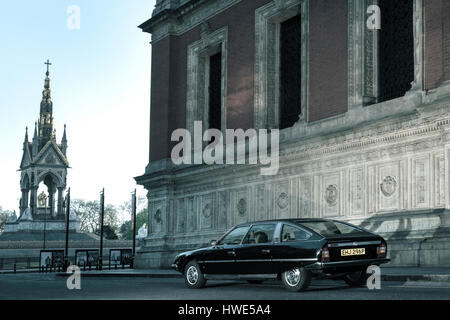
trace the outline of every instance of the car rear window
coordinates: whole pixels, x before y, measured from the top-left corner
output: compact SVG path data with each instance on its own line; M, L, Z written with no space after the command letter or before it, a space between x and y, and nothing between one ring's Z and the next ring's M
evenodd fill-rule
M349 234L364 233L363 230L353 226L339 222L335 221L313 221L309 222L301 222L300 224L312 230L317 233L321 234L322 236L341 235Z
M311 235L298 227L296 227L289 225L284 224L282 229L281 240L283 242L299 241L303 240L307 240Z

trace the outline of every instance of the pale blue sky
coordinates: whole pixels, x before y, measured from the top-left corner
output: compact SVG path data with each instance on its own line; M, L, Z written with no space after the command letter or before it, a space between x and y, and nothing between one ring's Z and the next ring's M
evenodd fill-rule
M51 83L54 119L58 144L61 138L64 124L67 124L68 156L71 167L68 178L68 185L72 190L72 198L98 199L100 190L105 187L107 203L118 204L129 199L131 191L136 187L133 177L142 174L148 161L148 148L151 51L150 36L136 27L150 17L156 0L38 0L1 0L0 14L0 205L5 209L18 210L20 193L18 168L20 164L25 129L28 125L31 140L38 116L44 82L46 58L51 60ZM79 30L70 30L67 26L67 9L71 4L81 8L81 25ZM145 190L138 187L138 195L145 195Z

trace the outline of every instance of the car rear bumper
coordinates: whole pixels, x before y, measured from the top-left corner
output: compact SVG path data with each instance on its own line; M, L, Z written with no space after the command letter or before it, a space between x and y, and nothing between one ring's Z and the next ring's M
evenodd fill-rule
M350 268L367 266L372 265L378 265L388 263L391 259L383 258L378 258L376 259L366 259L346 261L330 262L325 263L317 262L310 265L306 266L307 269L314 271L335 271L344 270Z

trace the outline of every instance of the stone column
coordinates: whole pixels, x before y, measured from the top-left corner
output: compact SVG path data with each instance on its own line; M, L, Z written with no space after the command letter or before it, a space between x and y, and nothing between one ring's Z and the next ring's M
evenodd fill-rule
M20 204L20 216L28 207L28 202L29 190L27 189L22 189L22 196Z
M57 213L57 217L59 217L63 216L63 208L62 203L63 205L63 196L64 188L62 187L58 187L58 200Z
M38 186L33 186L31 189L30 202L31 211L33 218L37 213L37 196Z
M49 216L50 218L54 218L55 208L55 190L53 189L51 190L49 190L49 198L48 202L49 212Z

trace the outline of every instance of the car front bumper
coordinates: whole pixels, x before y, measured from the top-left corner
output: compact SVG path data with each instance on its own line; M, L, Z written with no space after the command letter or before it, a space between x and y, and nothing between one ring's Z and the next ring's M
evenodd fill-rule
M179 272L180 272L178 264L174 263L171 265L171 268Z

